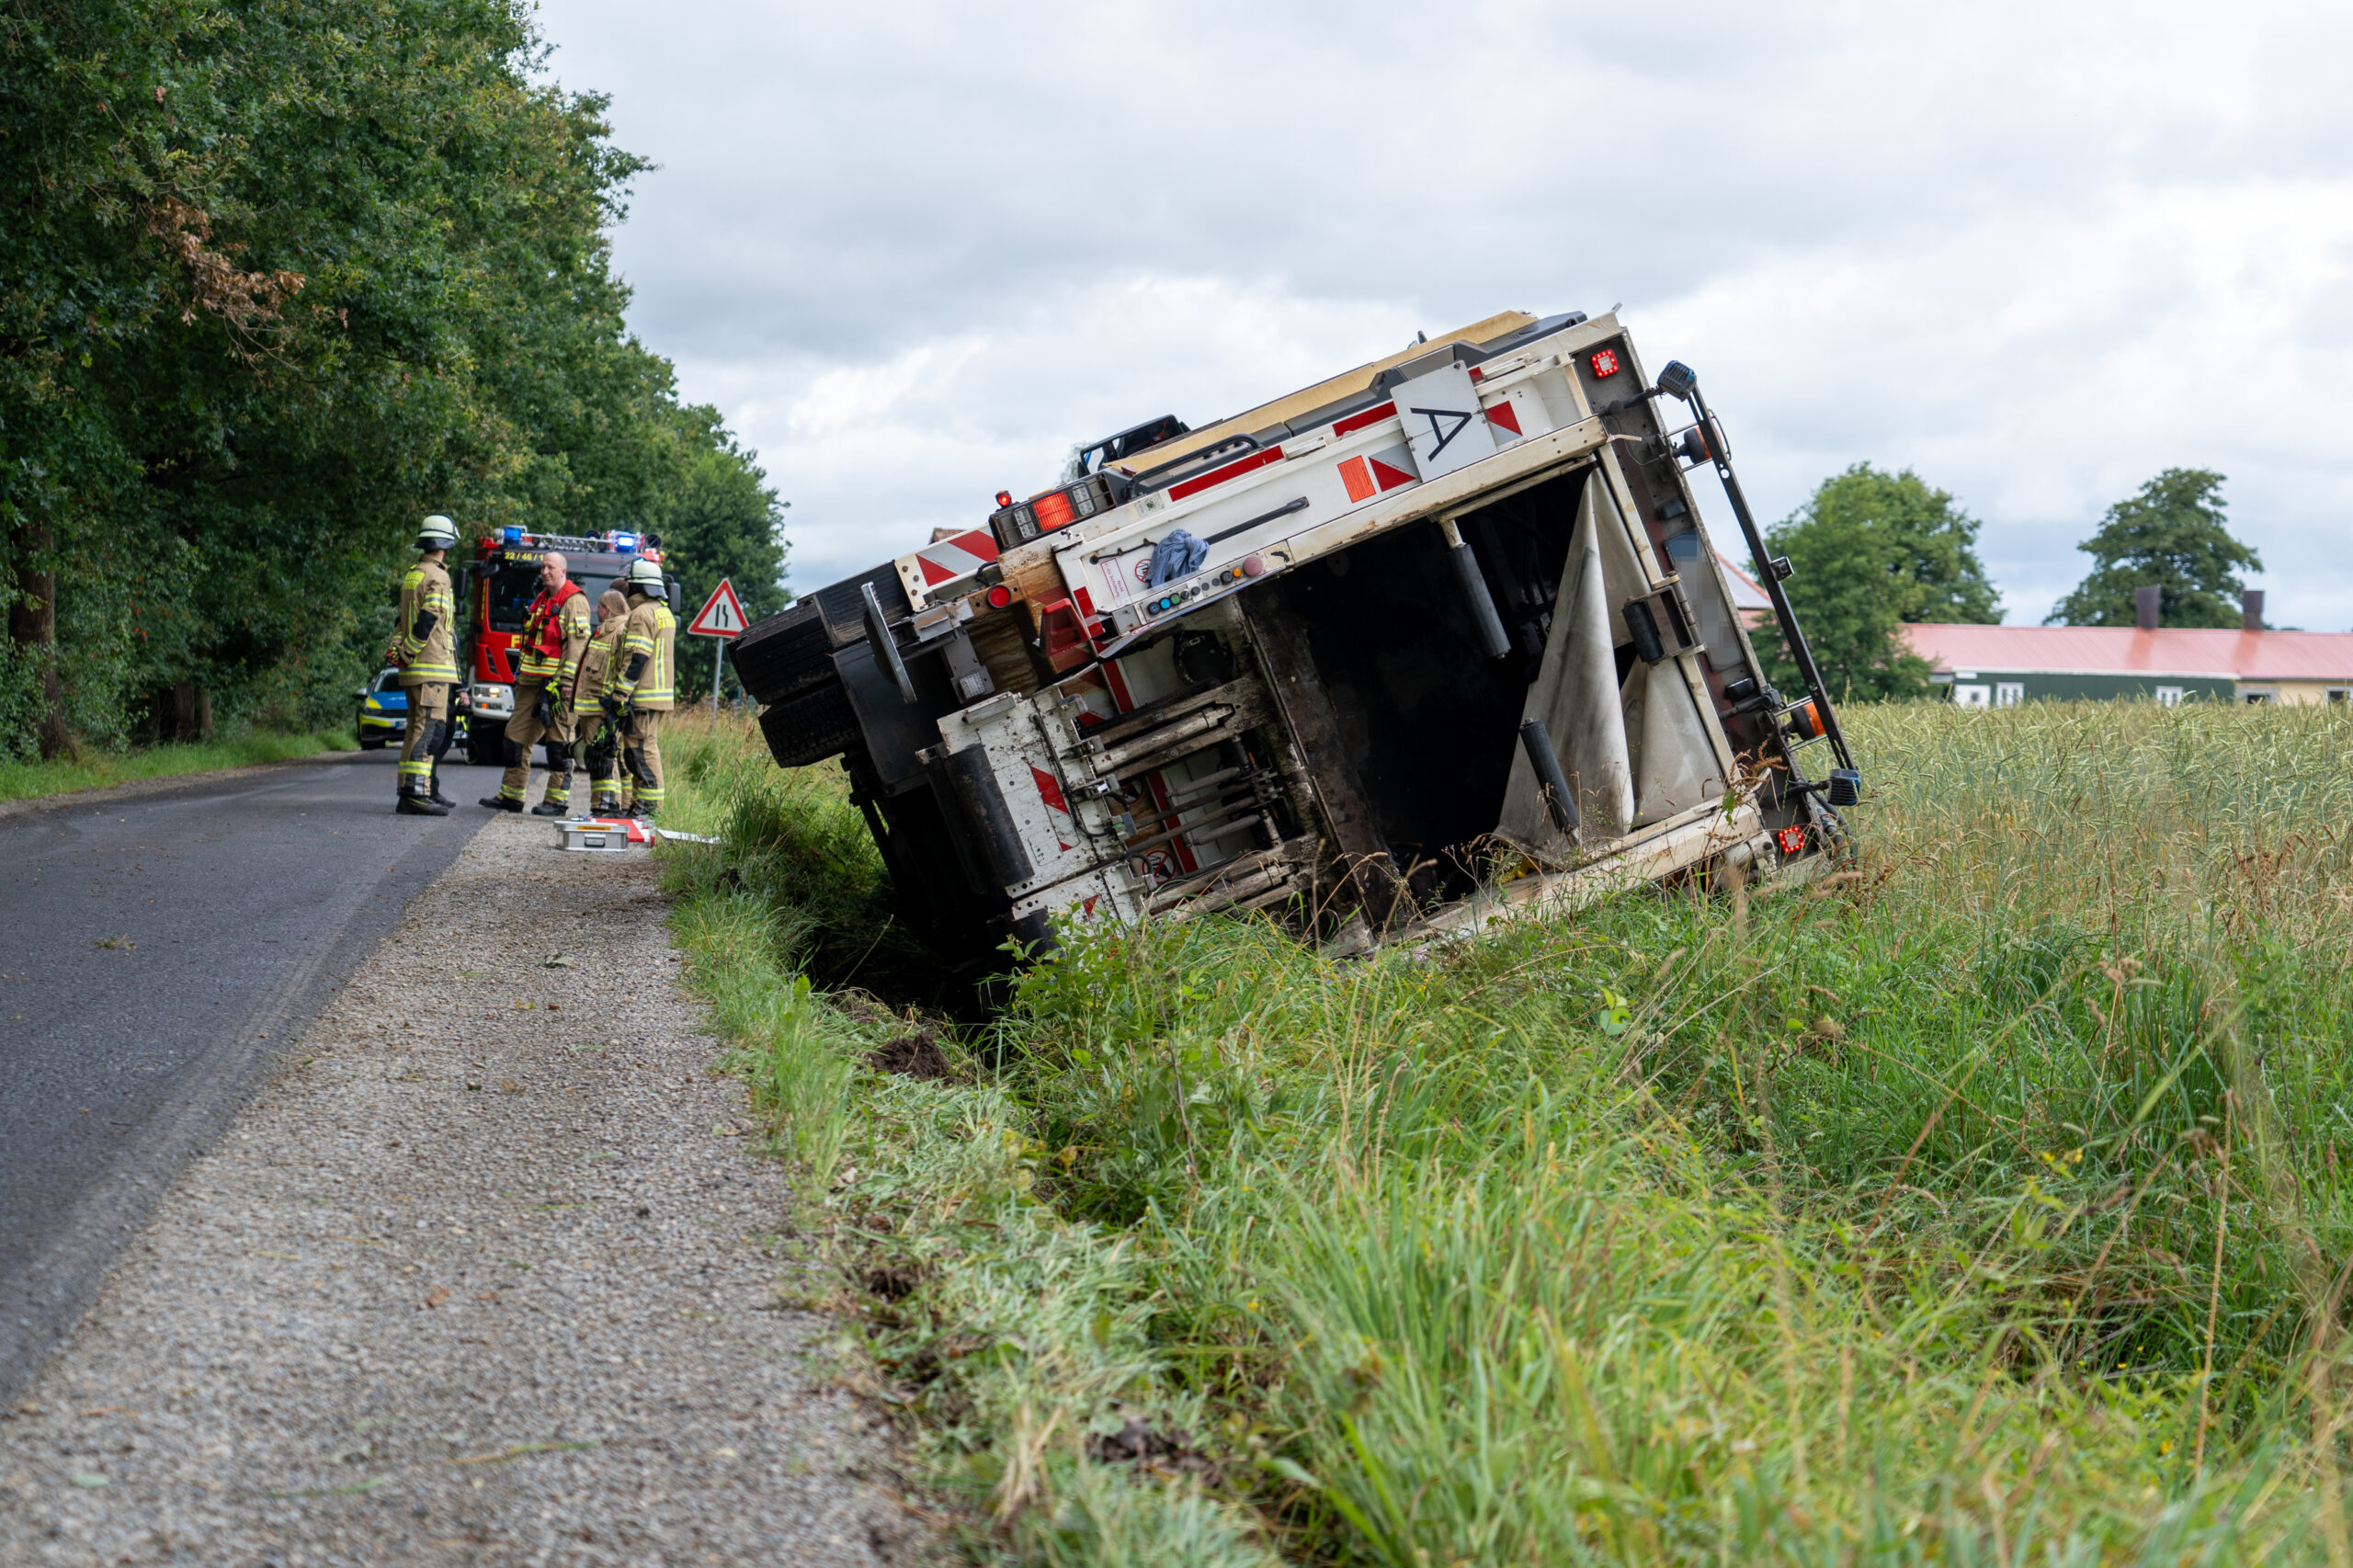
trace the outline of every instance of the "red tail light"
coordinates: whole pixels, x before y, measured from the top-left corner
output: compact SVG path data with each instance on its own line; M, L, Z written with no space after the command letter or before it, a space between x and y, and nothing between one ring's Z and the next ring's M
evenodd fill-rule
M1612 350L1603 349L1593 354L1590 358L1591 373L1597 379L1607 378L1619 372L1620 368L1619 358Z
M1010 606L1014 597L1012 590L1002 583L987 589L984 597L986 604L993 608L1002 609Z

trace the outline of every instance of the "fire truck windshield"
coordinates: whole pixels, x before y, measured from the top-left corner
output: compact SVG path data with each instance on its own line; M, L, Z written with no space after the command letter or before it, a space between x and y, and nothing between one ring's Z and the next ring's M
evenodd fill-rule
M540 590L538 566L534 562L500 565L489 579L488 625L491 630L503 632L521 632L531 602ZM572 572L572 580L586 594L592 608L602 594L616 580L609 572L582 567Z

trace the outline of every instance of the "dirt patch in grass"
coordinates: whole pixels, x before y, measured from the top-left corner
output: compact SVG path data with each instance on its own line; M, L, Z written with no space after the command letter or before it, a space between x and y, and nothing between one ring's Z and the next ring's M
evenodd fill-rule
M953 1066L940 1047L936 1028L926 1028L888 1040L868 1054L868 1063L874 1069L925 1081L949 1080L956 1076Z

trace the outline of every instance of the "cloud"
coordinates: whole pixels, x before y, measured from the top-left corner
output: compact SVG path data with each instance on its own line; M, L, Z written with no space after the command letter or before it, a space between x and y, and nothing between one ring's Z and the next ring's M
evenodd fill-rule
M656 159L617 243L642 334L677 361L687 394L719 403L793 501L794 580L812 586L910 547L938 523L978 523L995 489L1040 485L1072 443L1165 411L1199 423L1494 311L1624 308L1647 359L1699 366L1727 419L1752 496L1770 519L1850 461L1915 467L1986 521L1983 550L2018 619L2037 619L2083 570L2074 548L2108 504L2170 464L2221 468L2239 529L2264 552L2275 619L2321 628L2352 626L2353 460L2345 444L2353 334L2346 288L2353 110L2338 81L2353 16L2300 6L1718 5L1598 11L1530 4L773 6L730 0L650 9L612 0L547 0L540 13L561 82L610 92L620 142Z

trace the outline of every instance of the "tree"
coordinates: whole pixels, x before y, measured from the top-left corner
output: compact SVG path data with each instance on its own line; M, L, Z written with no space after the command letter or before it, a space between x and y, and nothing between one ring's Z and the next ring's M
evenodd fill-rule
M540 50L525 0L12 0L0 23L0 581L8 640L0 655L0 756L155 731L167 712L309 725L334 718L381 646L389 614L383 593L426 512L448 512L469 529L511 524L560 534L639 527L710 486L708 472L759 473L710 412L679 408L670 365L629 335L607 234L641 161L610 145L602 98L533 82Z
M2136 624L2135 588L2152 585L2161 587L2160 625L2170 627L2234 628L2241 624L2239 570L2262 571L2257 552L2228 533L2225 505L2219 494L2225 476L2204 469L2167 469L2148 482L2132 496L2109 506L2097 533L2078 545L2096 563L2077 587L2056 606L2044 624L2128 627Z
M1932 488L1909 469L1892 475L1860 462L1822 483L1809 501L1765 535L1770 554L1787 556L1795 571L1783 585L1833 697L1893 699L1927 695L1929 665L1904 645L1898 628L1906 621L1995 622L2001 618L1998 597L1973 549L1981 524L1960 510L1951 494ZM1794 689L1799 676L1777 626L1767 624L1754 637L1774 684Z
M646 528L661 538L665 569L681 583L687 614L692 614L723 577L731 582L749 619L756 621L784 608L791 597L783 585L786 549L781 534L783 506L753 454L741 449L726 432L716 409L700 405L675 410L671 415L681 472L646 518ZM677 668L682 699L709 696L710 656L700 639L688 640L681 630ZM688 642L700 650L700 656L688 657Z

